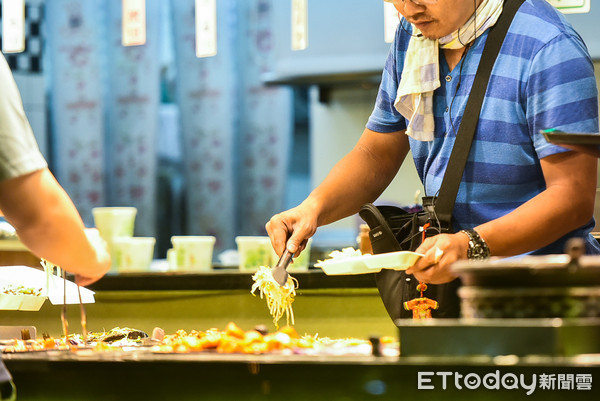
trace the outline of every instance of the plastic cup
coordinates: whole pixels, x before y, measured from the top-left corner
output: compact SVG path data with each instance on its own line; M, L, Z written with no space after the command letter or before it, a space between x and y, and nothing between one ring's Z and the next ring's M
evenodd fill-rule
M186 272L199 271L208 271L212 270L212 259L214 247L216 240L215 236L174 236L170 238L174 247L167 252L167 259L171 270Z
M117 272L138 272L149 271L153 258L156 239L153 237L115 237L113 241L114 258L113 259Z
M106 241L112 260L112 268L116 270L116 264L113 246L113 239L119 237L132 237L134 233L135 218L138 210L134 207L97 207L92 209L95 225L101 237Z
M242 271L256 271L261 266L270 266L272 263L272 255L273 253L270 238L266 236L239 236L235 238L239 256L239 269Z
M171 271L175 271L179 270L177 262L177 254L175 249L171 248L167 250L166 256L168 268Z
M134 233L134 227L137 210L135 207L97 207L92 209L95 225L101 236L109 245L115 237L132 237Z

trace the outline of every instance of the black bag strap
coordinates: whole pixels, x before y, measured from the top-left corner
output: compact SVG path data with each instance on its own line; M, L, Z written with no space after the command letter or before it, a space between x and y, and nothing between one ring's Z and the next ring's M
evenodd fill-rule
M435 212L442 228L450 229L453 210L466 163L477 126L491 71L496 60L503 42L514 16L524 0L506 0L503 7L503 11L495 25L490 29L473 84L460 125L446 170L435 204Z

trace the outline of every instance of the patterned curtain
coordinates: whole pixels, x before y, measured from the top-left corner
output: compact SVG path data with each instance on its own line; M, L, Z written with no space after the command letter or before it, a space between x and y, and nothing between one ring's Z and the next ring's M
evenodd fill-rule
M50 115L54 139L53 143L54 171L59 181L73 200L87 225L93 226L91 211L92 207L104 205L106 201L104 178L104 135L105 131L103 89L103 50L105 46L103 23L105 19L104 2L100 0L77 1L73 0L53 0L46 2L49 60L52 87Z
M236 120L239 113L236 100L237 80L235 72L235 53L233 45L236 34L234 0L217 0L218 53L215 57L197 58L195 51L195 0L172 0L174 28L175 56L177 69L176 88L181 123L185 177L186 233L198 235L212 235L216 237L215 252L233 247L235 232L235 196L233 143L236 131Z
M107 119L108 125L106 146L107 152L106 156L108 180L107 192L110 205L121 206L135 206L138 210L135 227L136 236L156 236L156 174L157 168L156 145L160 98L160 59L159 54L160 34L160 0L146 0L146 45L125 47L121 45L122 0L110 0L107 35L108 41L107 51L108 68Z
M195 0L171 0L174 54L176 69L176 102L179 110L184 173L185 225L183 234L217 236L216 253L235 246L235 235L262 235L266 221L283 207L292 131L292 93L290 88L265 86L260 79L273 63L275 45L273 0L217 0L218 53L215 57L197 58L195 52ZM75 202L86 223L92 225L91 209L96 206L137 206L136 235L156 236L155 219L161 205L156 204L157 149L156 145L160 97L160 63L159 44L161 0L146 0L147 42L144 46L122 47L120 38L121 0L54 0L46 2L48 28L52 102L51 113L57 176Z
M282 210L284 205L285 178L288 171L289 156L293 125L292 104L292 90L286 87L268 87L263 84L261 78L263 74L268 72L274 61L275 42L278 38L274 31L274 14L273 5L276 0L248 0L238 1L239 19L238 49L239 53L238 71L241 80L240 89L240 137L238 149L239 165L238 195L239 203L239 233L243 235L254 235L265 234L264 226L273 214Z

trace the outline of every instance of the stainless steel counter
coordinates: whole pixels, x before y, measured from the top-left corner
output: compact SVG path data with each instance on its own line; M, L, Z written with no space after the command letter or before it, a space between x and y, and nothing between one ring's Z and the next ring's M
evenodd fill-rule
M365 356L248 355L204 353L190 354L153 354L145 351L96 353L72 353L68 351L5 355L5 362L14 377L20 400L47 399L76 400L112 400L120 399L143 400L165 399L170 400L262 400L266 399L305 400L429 400L433 399L488 400L522 399L533 400L595 400L600 394L600 355L568 358L537 357L513 358L508 364L506 359L486 357L405 357L398 358ZM558 389L556 381L559 376L591 380L590 389ZM483 377L497 377L503 384L501 389L489 389L482 386L469 388L465 378ZM522 381L530 387L535 382L535 388L522 386L506 389L508 379L522 376ZM554 378L554 390L541 388L541 374Z

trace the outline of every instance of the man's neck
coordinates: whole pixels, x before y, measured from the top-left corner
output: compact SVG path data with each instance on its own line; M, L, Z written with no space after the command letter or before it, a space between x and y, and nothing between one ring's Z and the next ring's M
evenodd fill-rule
M451 72L457 65L458 65L465 52L466 49L467 48L463 47L459 49L443 49L444 54L445 58Z

